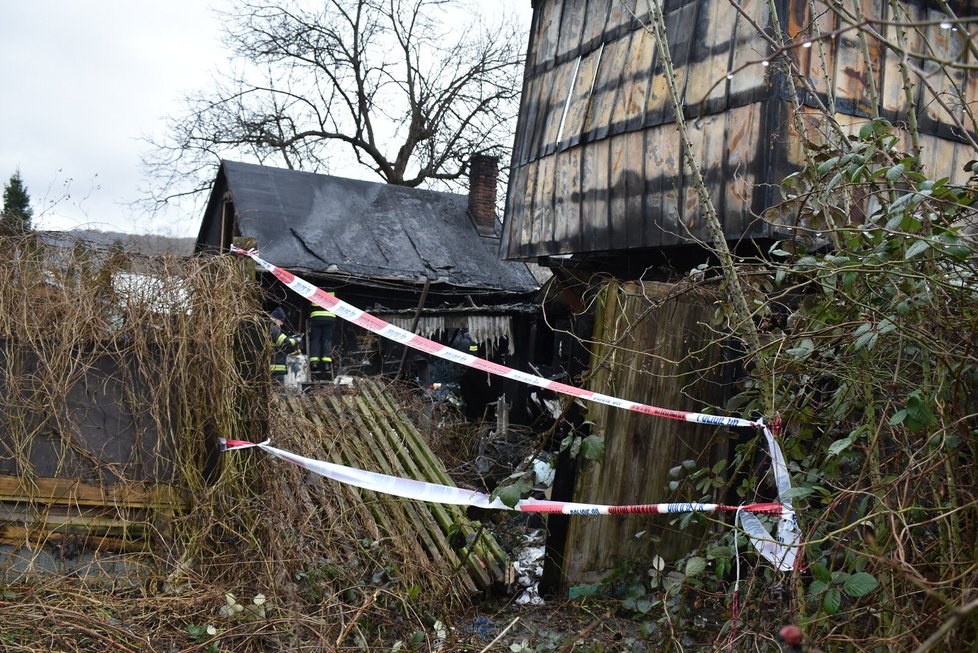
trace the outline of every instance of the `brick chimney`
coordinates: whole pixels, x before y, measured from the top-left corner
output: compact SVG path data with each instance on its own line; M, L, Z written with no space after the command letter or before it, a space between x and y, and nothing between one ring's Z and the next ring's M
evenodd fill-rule
M468 211L477 228L479 236L495 236L497 227L496 212L496 198L498 171L498 157L479 154L473 154L470 159L468 207Z

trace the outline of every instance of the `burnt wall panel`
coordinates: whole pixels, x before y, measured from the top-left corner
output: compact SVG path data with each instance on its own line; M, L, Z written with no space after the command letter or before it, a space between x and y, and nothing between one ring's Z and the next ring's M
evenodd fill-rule
M563 2L557 2L551 4L563 4L558 43L555 58L559 61L578 52L582 44L582 36L587 15L588 0L567 0ZM553 64L541 60L536 64L540 66Z
M666 14L665 21L673 67L676 78L675 84L679 91L681 97L685 98L687 83L693 56L693 46L695 42L696 34L695 26L698 20L700 6L709 4L707 0L685 4L675 11ZM669 120L674 120L674 112L668 101L666 114Z
M563 2L543 3L539 12L535 12L531 40L532 46L528 54L527 69L534 69L538 63L552 60L555 56L560 32Z
M510 258L654 248L688 244L707 236L690 172L681 167L682 148L675 134L674 111L665 72L648 29L645 3L602 0L540 0L535 6L534 39L542 44L532 55L518 124L511 183L521 191L509 194L505 218L509 238L501 251ZM779 236L777 228L756 218L778 198L777 185L804 162L802 137L792 113L789 80L769 41L775 32L768 0L671 0L664 7L671 54L696 157L728 239ZM906 121L907 107L896 57L869 38L865 47L854 30L833 34L841 24L836 12L819 0L777 0L778 16L784 33L797 44L789 52L802 77L795 78L799 101L813 108L803 118L805 139L824 143L829 127L818 107L833 107L842 131L852 133L876 112L893 121ZM950 139L946 145L934 139L921 155L931 174L952 176L947 164L960 158L957 143L975 128L974 110L978 101L978 75L938 71L916 86L914 101L922 133ZM936 59L952 58L975 63L975 53L963 52L963 34L938 24L939 11L901 2L901 16L930 21L906 32L907 45ZM847 11L862 13L895 42L890 5L882 0L861 0ZM911 61L918 68L934 65L920 58ZM868 85L879 90L875 104ZM954 98L963 91L966 102Z
M535 212L541 210L540 207L535 207L533 203L540 161L535 161L528 165L527 176L527 182L523 189L522 198L522 204L523 210L528 212L528 219L521 222L520 238L519 242L528 247L530 243L537 243L532 238L533 221L536 216Z
M579 196L582 206L582 234L586 244L600 251L607 251L610 246L608 201L608 164L609 148L607 140L602 140L584 147L581 186Z
M522 210L528 178L524 167L524 173L510 178L506 191L504 215L516 214L517 207ZM503 222L501 233L500 256L504 252L510 251L510 247L518 248L522 242L519 231L523 222L510 220Z
M628 47L629 37L604 44L599 63L583 128L582 141L594 141L607 137L613 117L613 111L621 73L625 66L625 58L629 54Z
M554 222L549 216L553 202L554 193L553 189L555 161L554 157L545 157L540 160L537 172L534 199L534 218L532 222L532 241L546 245L554 241Z
M548 76L541 75L531 78L525 86L521 100L520 121L522 128L518 130L514 144L514 162L521 166L525 165L534 160L537 154L532 144L537 133L535 125L539 108L541 87L549 80Z
M584 126L590 116L595 79L603 53L603 48L599 48L593 51L581 56L576 60L577 70L566 117L564 121L561 139L562 147L577 145L581 142L581 135L584 130Z
M721 188L725 195L723 203L727 229L733 232L748 233L752 221L751 208L754 204L754 193L760 179L760 173L757 154L761 149L760 140L761 131L759 105L751 104L730 110L725 116L726 124L725 128L727 156L723 166Z
M920 122L922 130L946 137L952 137L957 132L956 125L961 124L962 106L959 96L965 95L967 80L964 70L940 65L937 61L922 59L918 64L925 74L921 82L921 104L924 108ZM969 42L963 29L943 29L939 22L946 17L939 9L931 8L920 17L926 22L918 28L923 34L923 53L940 61L959 61L968 50Z
M569 243L576 248L584 245L581 230L581 217L582 203L579 197L575 197L580 186L582 147L574 147L559 153L556 160L555 189L553 215L555 225L554 234L554 243L549 243L547 251L559 252L558 245Z
M680 237L680 205L678 201L682 180L681 170L682 156L678 132L674 129L662 128L646 130L646 161L645 170L646 192L644 203L647 218L644 242L650 243L655 246L677 244Z
M616 36L623 30L629 28L636 12L636 7L640 2L643 6L646 0L614 0L611 5L609 12L605 34L610 37Z
M734 41L731 48L728 83L729 106L736 106L764 100L771 94L766 85L766 77L769 69L760 63L770 55L770 46L756 26L770 26L770 12L767 0L743 0L735 20Z
M697 209L699 202L693 179L692 172L685 156L682 159L681 173L683 177L681 188L679 218L679 233L681 239L692 239L699 235L692 230L696 224ZM705 132L703 128L703 120L699 120L697 126L690 125L687 135L693 154L697 161L703 161L702 157L704 145ZM701 172L705 171L701 167Z
M715 209L722 215L726 197L721 193L722 167L724 159L725 133L726 121L723 113L702 118L691 125L688 133L694 156L696 161L704 162L700 167L700 172L710 190L711 201ZM709 231L703 217L702 205L691 168L684 163L684 176L682 202L680 214L680 239L688 241L705 240L709 238Z
M621 227L613 235L613 246L617 249L627 249L628 243L635 239L644 238L645 216L643 201L645 186L644 163L645 153L643 132L632 131L616 137L624 141L624 150L623 159L613 180L616 195L622 195L624 199L619 209L621 213Z
M577 73L579 65L577 58L566 61L558 65L547 77L552 77L552 88L550 101L547 107L547 115L544 127L543 138L538 149L539 155L544 156L555 151L562 136L562 130L574 89L574 77Z
M701 172L710 191L710 197L714 208L721 216L725 215L725 197L722 191L723 181L722 168L724 159L726 121L724 113L705 117L695 124L692 132L699 135L699 149L695 153L697 161L704 162L701 167ZM687 209L684 214L686 221L685 225L691 239L709 240L710 233L703 216L702 206L698 195L694 192L695 185L692 178L689 178L685 185L687 189Z
M610 148L609 155L609 178L608 191L610 248L615 249L626 249L629 238L626 208L627 193L626 186L626 173L628 169L626 151L626 135L618 135L609 139Z
M884 60L882 76L883 88L881 95L881 102L885 115L895 119L906 119L908 103L901 79L900 66L901 56L897 53L888 49L884 54ZM881 28L884 38L895 43L897 39L897 30L894 25L884 24ZM908 37L907 45L913 47L917 45L915 36L912 32ZM892 13L887 11L885 17L889 23L892 19Z
M651 127L657 126L672 120L672 109L670 95L663 64L656 50L654 54L649 73L651 78L647 98L647 104L645 114L645 127Z
M967 75L965 83L965 103L961 108L961 123L963 128L974 134L978 132L978 125L975 117L978 110L978 75ZM978 68L978 51L969 50L963 58L965 64Z
M792 48L790 54L801 75L805 77L805 86L809 92L815 94L815 98L807 97L806 101L810 104L821 103L828 107L830 88L834 93L836 74L835 68L837 39L831 37L838 24L836 13L824 6L817 6L814 15L808 2L791 2L787 11L785 33L789 39L802 43L799 47Z
M619 89L618 105L616 109L615 124L611 127L614 133L639 129L644 124L648 95L652 76L650 71L655 59L655 43L653 35L647 29L638 29L632 32L630 48Z
M557 84L559 69L549 69L539 77L538 91L535 116L532 137L529 143L529 150L533 158L538 159L553 151L552 149L546 149L547 126L552 116L559 113L555 109L554 104L567 92Z
M731 3L712 2L705 7L698 23L697 36L693 43L693 52L687 88L685 95L687 104L699 108L700 112L709 114L721 111L727 107L726 76L729 70L737 13Z
M584 23L581 31L581 47L585 49L592 49L604 41L605 30L611 5L618 0L588 0L587 5Z

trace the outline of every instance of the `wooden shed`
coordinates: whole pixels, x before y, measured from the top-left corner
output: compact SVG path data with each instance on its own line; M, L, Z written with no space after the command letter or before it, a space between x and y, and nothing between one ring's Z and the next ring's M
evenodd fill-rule
M690 244L708 236L682 155L671 101L649 23L647 0L536 0L534 7L526 71L502 235L502 255L513 260L613 252L620 258ZM879 115L896 123L906 122L908 105L899 70L899 56L870 39L867 61L855 29L845 29L847 21L822 1L774 0L775 19L766 0L666 0L663 4L669 42L693 145L729 240L777 237L777 228L757 217L780 199L778 184L803 162L802 139L792 115L789 84L772 41L776 19L790 44L789 52L815 92L809 93L798 83L798 100L813 111L806 118L809 138L824 128L818 104L828 107L844 130L855 131L873 115L868 84L873 83ZM913 94L921 136L921 159L929 175L963 177L962 166L975 155L963 141L963 131L975 132L974 114L951 93L956 87L971 106L978 98L978 75L956 70L949 75L932 74L927 84L916 83ZM929 53L934 60L911 59L911 65L934 74L941 58L975 65L976 54L942 9L929 3L901 2L900 6L920 25L907 33L909 50ZM859 6L869 26L895 42L894 9L882 0L863 0ZM965 3L960 15L974 13L972 3Z
M705 347L715 299L680 293L681 287L649 282L671 280L707 259L709 236L676 125L674 106L652 30L648 0L534 0L525 75L503 225L501 255L512 260L533 260L554 270L561 292L576 292L580 311L593 310L595 333L575 331L580 341L591 343L591 387L630 400L697 411L724 410L733 370L720 347ZM927 175L965 180L964 164L977 156L967 141L977 132L971 105L978 100L978 74L965 75L961 67L944 76L937 62L944 59L975 65L976 53L954 15L974 15L974 2L944 10L935 3L864 0L842 6L815 0L662 0L666 34L692 146L729 244L754 248L788 233L760 216L781 200L779 184L805 162L804 144L842 138L824 117L831 114L844 134L853 134L876 114L901 128L909 122L912 105L920 135L920 159ZM668 470L686 459L721 460L724 452L710 445L732 435L592 406L585 417L606 440L602 463L578 462L574 470L557 471L563 499L614 504L667 500ZM585 582L612 568L619 558L679 555L685 535L655 543L634 533L670 530L667 524L620 520L610 524L556 518L550 521L551 584ZM879 37L928 56L908 60L926 79L917 78L910 97L905 93L899 55L881 46ZM856 23L876 32L864 51ZM797 67L796 77L788 77L785 53ZM788 42L783 53L775 46L779 30ZM910 150L909 132L899 131L905 150ZM914 24L898 37L895 24Z

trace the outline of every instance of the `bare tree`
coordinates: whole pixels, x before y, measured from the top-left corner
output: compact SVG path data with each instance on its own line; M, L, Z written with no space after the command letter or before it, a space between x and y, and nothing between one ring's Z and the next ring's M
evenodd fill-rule
M256 2L238 2L231 13L224 14L226 44L232 49L234 69L215 90L188 97L186 114L172 118L166 138L153 142L154 150L143 162L153 182L152 199L158 203L206 190L219 159L236 156L321 173L345 151L388 183L411 186L451 183L463 175L470 154L488 150L508 158L522 74L524 36L514 17L506 17L492 25L444 0L328 0L309 9L299 0L284 0L272 6Z

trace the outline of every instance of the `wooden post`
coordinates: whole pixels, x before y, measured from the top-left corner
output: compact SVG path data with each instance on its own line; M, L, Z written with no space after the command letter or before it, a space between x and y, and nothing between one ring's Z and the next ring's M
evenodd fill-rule
M677 285L650 282L621 284L613 282L606 285L596 318L592 359L591 389L632 400L649 402L678 409L699 411L724 404L726 383L722 347L711 341L715 336L707 326L714 310L709 297L699 292L677 293ZM606 450L600 462L579 459L573 501L607 504L631 504L691 500L693 496L668 492L669 470L689 459L701 466L712 464L727 448L716 444L714 427L661 419L593 403L588 408L588 420L594 423L591 431L603 436ZM623 559L640 560L660 555L667 560L679 557L690 548L693 533L679 531L669 523L676 517L657 515L607 519L571 516L564 548L564 581L569 584L594 581Z
M415 333L420 319L421 313L425 305L431 282L430 277L426 277L425 282L412 322L410 332ZM408 352L406 345L403 349L402 355L396 377L398 379L403 378L403 374Z

